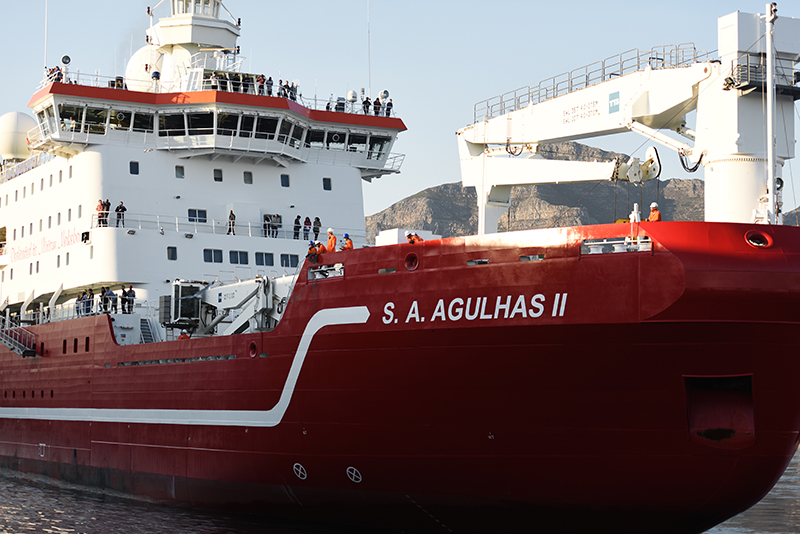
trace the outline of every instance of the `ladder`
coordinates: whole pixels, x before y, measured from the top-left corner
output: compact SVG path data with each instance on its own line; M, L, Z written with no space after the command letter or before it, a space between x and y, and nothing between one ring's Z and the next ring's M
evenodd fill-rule
M149 320L143 316L140 320L140 343L154 343L155 339L152 332Z
M25 357L32 357L36 356L36 335L28 330L14 324L9 318L8 322L5 317L0 317L0 343L6 345L11 350Z

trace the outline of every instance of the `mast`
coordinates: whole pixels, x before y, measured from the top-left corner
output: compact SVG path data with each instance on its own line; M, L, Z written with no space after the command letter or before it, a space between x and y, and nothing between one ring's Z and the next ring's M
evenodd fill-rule
M767 214L769 224L778 224L775 188L776 184L775 177L775 141L773 127L775 111L774 103L775 95L774 72L774 56L773 33L777 10L776 3L766 5L766 68L767 72L766 81L767 125L767 178L768 210Z

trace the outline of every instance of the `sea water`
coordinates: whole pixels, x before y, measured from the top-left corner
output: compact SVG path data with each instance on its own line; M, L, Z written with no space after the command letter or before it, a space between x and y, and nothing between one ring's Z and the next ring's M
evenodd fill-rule
M173 507L111 495L105 492L62 485L6 471L0 471L0 534L34 533L69 534L274 534L378 534L376 530L355 529L277 520L255 516L222 514ZM779 482L763 500L747 511L710 530L708 534L747 534L800 533L800 458L796 456Z

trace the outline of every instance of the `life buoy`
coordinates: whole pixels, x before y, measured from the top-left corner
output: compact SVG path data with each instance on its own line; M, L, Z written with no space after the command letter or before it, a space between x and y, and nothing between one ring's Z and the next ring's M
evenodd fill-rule
M332 141L337 142L340 140L339 134L334 134L332 137Z

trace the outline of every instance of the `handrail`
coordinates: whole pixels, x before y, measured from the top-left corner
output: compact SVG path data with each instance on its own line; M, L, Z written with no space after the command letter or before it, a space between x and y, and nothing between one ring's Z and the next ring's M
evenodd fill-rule
M667 45L655 47L648 50L632 49L610 57L546 79L535 86L525 86L476 103L474 107L474 122L486 120L520 109L529 105L539 103L582 89L598 84L613 78L642 70L649 66L653 69L661 69L682 67L711 59L708 52L696 50L694 43L684 43L677 45Z
M114 211L109 214L107 224L100 224L97 213L93 214L91 220L91 228L107 228L128 231L147 230L184 233L186 238L190 238L197 234L209 234L228 235L228 218L218 219L202 216L192 217L139 213L127 211L118 226ZM236 220L233 230L235 236L245 235L251 237L258 237L294 240L294 218L288 220L283 218L278 229L265 227L266 223L262 221L248 221ZM341 236L346 233L355 238L366 238L365 228L346 228L334 226L337 237L341 240ZM297 240L304 240L305 231L301 224ZM320 230L319 238L323 240L328 225ZM308 235L313 238L313 228Z

